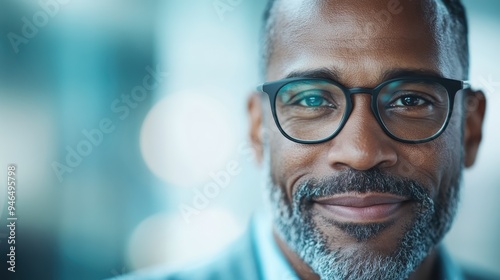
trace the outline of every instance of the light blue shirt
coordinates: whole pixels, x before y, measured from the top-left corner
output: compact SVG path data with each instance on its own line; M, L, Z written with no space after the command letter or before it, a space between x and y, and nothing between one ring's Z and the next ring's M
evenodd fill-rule
M254 223L251 229L253 231L253 235L255 239L257 259L262 272L263 279L270 280L299 280L299 278L288 262L274 239L272 231L272 221L267 215L260 213L254 217L252 222Z

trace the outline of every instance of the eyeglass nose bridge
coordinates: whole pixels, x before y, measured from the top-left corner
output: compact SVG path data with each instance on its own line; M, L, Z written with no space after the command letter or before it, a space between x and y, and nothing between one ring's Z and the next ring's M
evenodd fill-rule
M347 88L344 90L347 94L347 98L349 98L349 106L344 125L347 122L354 107L352 96L356 94L366 94L370 95L370 107L372 112L380 126L385 130L385 128L378 115L375 102L376 98L375 93L376 88L356 87L354 88Z
M347 92L350 94L348 95L359 94L369 94L373 96L374 90L374 88L356 87L357 88L353 88L347 89Z
M366 94L370 95L370 109L372 114L379 126L386 135L394 139L400 141L397 137L392 134L384 124L379 114L377 107L377 88L356 87L354 88L345 88L344 90L346 94L346 98L349 99L347 108L344 119L341 123L337 131L330 139L331 139L338 135L342 130L348 122L352 113L354 109L354 103L352 97L356 94Z

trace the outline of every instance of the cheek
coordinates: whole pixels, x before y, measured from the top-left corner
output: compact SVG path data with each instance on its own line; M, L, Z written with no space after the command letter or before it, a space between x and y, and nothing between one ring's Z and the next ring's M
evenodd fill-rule
M431 193L435 198L437 193L445 190L451 185L456 183L463 165L463 125L461 103L456 99L452 116L446 129L438 138L428 143L413 145L405 145L400 149L399 162L399 170L403 170L407 172L398 172L400 176L404 176L416 179L427 186L431 187Z
M267 140L267 150L266 152L269 156L271 171L271 175L274 185L280 187L287 195L290 199L293 192L293 188L298 180L307 175L317 173L318 166L317 147L319 145L308 145L296 143L284 137L276 126L273 119L270 119L266 126L265 136Z
M416 145L406 145L400 149L397 175L404 177L412 178L417 180L429 188L432 197L436 198L439 193L444 191L452 185L456 180L462 165L462 155L460 126L450 124L446 131L438 138L430 142Z

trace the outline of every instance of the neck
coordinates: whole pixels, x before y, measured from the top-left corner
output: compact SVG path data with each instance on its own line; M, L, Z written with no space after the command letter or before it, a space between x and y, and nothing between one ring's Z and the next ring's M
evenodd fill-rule
M280 249L300 279L309 280L319 280L320 278L307 264L303 262L298 255L289 248L285 242L281 240L281 238L277 235L275 230L273 230L273 236Z

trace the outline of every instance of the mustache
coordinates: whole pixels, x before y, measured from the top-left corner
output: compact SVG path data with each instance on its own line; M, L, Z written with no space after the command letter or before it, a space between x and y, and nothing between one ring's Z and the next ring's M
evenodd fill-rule
M429 190L416 180L397 176L385 173L376 168L364 171L350 169L346 170L337 175L318 179L316 178L309 179L299 184L293 195L293 204L297 206L310 203L314 200L340 194L351 192L363 194L371 192L388 193L404 197L410 200L422 203L431 200Z

